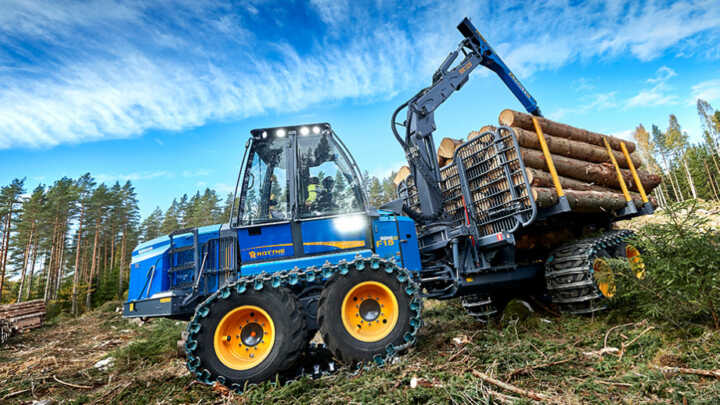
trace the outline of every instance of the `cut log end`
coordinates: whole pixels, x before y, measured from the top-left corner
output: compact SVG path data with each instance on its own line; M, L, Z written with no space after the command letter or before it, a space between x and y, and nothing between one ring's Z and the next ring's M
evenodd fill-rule
M402 166L398 171L393 180L394 183L396 187L410 175L410 170L408 166Z

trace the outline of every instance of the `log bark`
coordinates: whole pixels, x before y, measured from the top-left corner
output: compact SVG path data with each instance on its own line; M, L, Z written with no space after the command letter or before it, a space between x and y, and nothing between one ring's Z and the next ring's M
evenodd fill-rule
M410 170L408 166L402 166L398 171L393 180L394 183L396 187L410 175Z
M599 163L611 163L611 161L606 148L595 145L550 135L545 134L545 138L548 148L551 153L590 162ZM523 147L541 150L539 139L535 132L516 127L514 129L517 135L518 144ZM629 169L629 165L623 153L618 151L612 151L619 166L625 169ZM636 168L641 168L642 162L636 154L631 154L630 156L633 163Z
M598 191L605 192L614 190L601 186L591 182L586 182L562 176L558 176L563 189L568 189L582 191ZM528 182L530 186L549 188L555 187L550 173L546 171L529 167L526 167L526 174L528 178Z
M619 193L592 191L565 190L565 194L570 205L573 210L579 212L605 212L617 210L625 207L626 203L624 196ZM534 187L531 191L538 207L549 207L557 203L558 199L555 189ZM638 196L632 199L636 206L641 206L642 202Z
M591 163L575 159L557 155L552 155L553 162L559 175L583 181L588 182L619 190L620 188L619 181L615 169L611 164L601 163ZM549 171L544 156L541 151L520 147L520 153L526 167ZM660 177L642 170L638 170L637 173L644 188L646 193L650 193L661 181ZM629 190L638 191L630 171L625 169L621 169L621 173Z
M618 138L597 133L560 123L541 117L536 117L543 132L549 135L589 143L600 146L604 146L602 139L606 137L612 149L621 150L620 142L624 142L629 153L631 153L636 149L636 145L632 142L623 140ZM513 110L507 109L501 112L499 118L499 124L533 131L535 131L531 115Z

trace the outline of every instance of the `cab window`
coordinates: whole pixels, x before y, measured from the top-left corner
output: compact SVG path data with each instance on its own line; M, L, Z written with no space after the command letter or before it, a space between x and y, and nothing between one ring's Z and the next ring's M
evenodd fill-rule
M361 187L353 173L350 163L342 153L330 134L297 136L298 150L298 171L299 175L298 188L298 201L300 217L304 218L333 215L361 211L362 207Z
M271 142L258 141L253 144L248 160L243 185L243 194L241 221L245 225L249 224L278 221L285 221L290 219L288 176L286 171L290 139L276 139Z

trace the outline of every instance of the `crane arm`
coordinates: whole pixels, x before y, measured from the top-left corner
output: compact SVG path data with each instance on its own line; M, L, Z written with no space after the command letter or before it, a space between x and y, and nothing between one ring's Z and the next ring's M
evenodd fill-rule
M471 72L477 67L482 65L495 72L518 99L530 114L541 116L540 110L535 100L472 24L466 17L457 27L464 37L457 49L451 52L433 75L432 84L418 93L396 110L392 117L391 128L404 150L417 188L421 212L415 211L409 207L403 207L404 211L418 222L429 223L441 217L443 209L442 203L443 195L439 186L440 180L439 166L435 154L435 148L432 135L436 128L434 120L434 111L456 91L460 89L467 81ZM407 116L405 122L405 139L397 131L396 115L407 106ZM458 64L452 65L462 53L463 59Z

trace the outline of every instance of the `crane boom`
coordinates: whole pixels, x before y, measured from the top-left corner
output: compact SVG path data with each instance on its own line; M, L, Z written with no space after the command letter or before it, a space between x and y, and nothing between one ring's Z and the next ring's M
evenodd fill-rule
M418 93L412 98L398 108L392 116L391 125L393 132L403 148L418 190L421 213L404 206L403 211L420 223L432 222L442 215L442 193L438 185L440 181L439 166L435 157L435 148L432 135L435 130L434 111L456 91L460 90L467 81L471 72L477 67L482 65L496 73L531 115L542 116L536 101L473 25L467 16L457 27L464 37L456 49L448 55L433 75L432 84ZM396 116L403 108L407 108L407 116L405 122L405 138L401 137L397 130ZM462 53L463 59L458 64L452 65Z

